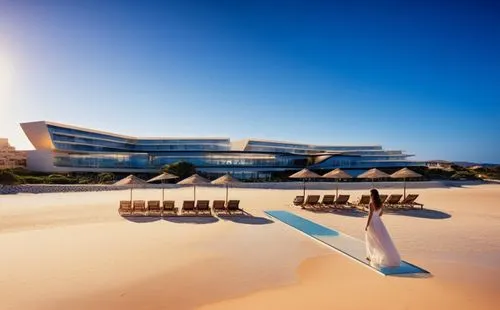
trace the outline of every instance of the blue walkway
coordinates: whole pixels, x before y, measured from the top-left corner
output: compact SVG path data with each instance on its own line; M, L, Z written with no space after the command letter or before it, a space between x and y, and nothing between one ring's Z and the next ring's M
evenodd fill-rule
M427 274L429 273L425 270L402 260L400 267L388 267L378 268L371 266L366 258L365 245L362 241L328 228L286 211L265 211L266 214L314 238L354 259L380 273L384 275L413 274L423 273Z

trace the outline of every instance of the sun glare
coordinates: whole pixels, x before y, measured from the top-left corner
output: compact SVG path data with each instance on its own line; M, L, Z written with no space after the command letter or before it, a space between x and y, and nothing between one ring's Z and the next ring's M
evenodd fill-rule
M9 62L7 58L0 54L0 105L5 105L6 103L5 101L8 99L11 93L13 85L13 65Z

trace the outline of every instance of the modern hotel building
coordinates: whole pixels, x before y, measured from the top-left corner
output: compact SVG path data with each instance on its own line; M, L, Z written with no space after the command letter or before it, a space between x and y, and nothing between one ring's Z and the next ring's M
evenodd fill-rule
M267 178L274 172L295 171L305 168L328 170L339 168L350 170L354 174L373 167L379 168L417 166L423 166L425 163L409 160L412 155L406 154L399 150L384 150L380 145L358 146L313 145L254 139L232 141L228 138L144 138L127 136L46 121L21 123L22 128L36 150L28 152L28 169L46 172L118 172L136 173L140 172L157 173L163 166L183 160L194 164L198 171L216 175L229 172L242 179Z

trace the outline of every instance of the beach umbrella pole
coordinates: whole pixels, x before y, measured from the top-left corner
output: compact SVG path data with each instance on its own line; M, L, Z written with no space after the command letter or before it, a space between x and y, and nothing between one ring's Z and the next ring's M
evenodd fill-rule
M305 198L305 189L306 191L305 178L303 181L303 195Z
M338 187L339 179L336 179L337 186L336 189L336 198L338 198Z
M226 184L226 205L228 201L228 184Z
M196 203L196 185L194 185L193 189L194 187L194 200Z
M407 198L406 197L406 178L404 178L404 194L403 199Z
M132 193L133 187L131 187L130 190L130 201L132 201Z

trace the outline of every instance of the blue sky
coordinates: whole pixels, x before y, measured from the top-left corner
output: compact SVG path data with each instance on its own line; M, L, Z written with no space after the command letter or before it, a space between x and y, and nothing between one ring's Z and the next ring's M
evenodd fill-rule
M0 132L0 136L8 137L15 146L22 149L32 148L18 125L22 121L49 120L136 136L220 136L235 139L250 137L327 144L380 144L389 149L403 149L421 159L438 159L500 162L500 22L500 5L492 1L446 1L436 4L430 1L407 3L403 1L168 1L158 2L136 1L43 1L0 1Z

